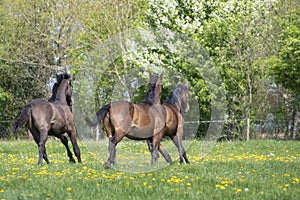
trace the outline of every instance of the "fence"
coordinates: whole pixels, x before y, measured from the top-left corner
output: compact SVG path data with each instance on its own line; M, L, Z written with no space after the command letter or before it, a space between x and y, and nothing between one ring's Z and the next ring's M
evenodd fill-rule
M224 121L186 121L184 126L185 138L205 137L208 128L211 123L219 123L223 125L220 136L229 136L233 138L239 137L240 138L244 136L245 130L245 119L238 119L240 120ZM290 122L284 121L272 121L268 120L252 119L251 128L251 138L287 138L291 137L291 131L292 127ZM87 138L95 140L103 139L106 136L103 134L102 127L95 127L97 128L85 127L77 127L79 137L83 136L82 139ZM15 138L15 135L12 133L11 128L13 120L2 120L0 123L0 139L10 139ZM24 129L17 134L23 138L31 138L30 133Z

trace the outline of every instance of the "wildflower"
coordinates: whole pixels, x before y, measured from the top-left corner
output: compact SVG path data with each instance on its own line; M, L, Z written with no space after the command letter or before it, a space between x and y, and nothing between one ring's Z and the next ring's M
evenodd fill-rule
M70 191L73 189L71 187L66 187L68 188L65 190Z
M293 183L299 183L299 178L296 178L296 177L292 179L293 181Z
M250 190L247 188L245 188L244 191L247 192Z

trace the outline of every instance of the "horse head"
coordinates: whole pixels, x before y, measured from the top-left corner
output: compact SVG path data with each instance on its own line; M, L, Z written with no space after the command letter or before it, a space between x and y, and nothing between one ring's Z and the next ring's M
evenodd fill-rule
M183 109L183 110L186 114L189 110L188 95L189 97L188 88L188 83L187 83L183 85L182 86L183 89L182 90L181 100L182 104L181 105Z

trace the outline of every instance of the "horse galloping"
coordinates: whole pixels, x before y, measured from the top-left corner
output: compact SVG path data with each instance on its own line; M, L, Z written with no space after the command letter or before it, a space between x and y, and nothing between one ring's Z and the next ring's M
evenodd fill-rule
M62 143L64 144L67 149L70 162L75 162L71 152L69 149L67 144L68 142L62 135L65 133L67 133L71 140L72 146L73 144L73 149L79 163L81 163L80 150L77 143L76 136L76 130L73 118L73 115L69 107L70 102L72 98L72 76L67 79L62 79L57 88L54 101L49 103L47 100L39 99L35 99L25 106L19 117L16 120L12 128L13 132L17 132L18 129L22 126L27 126L33 137L35 141L38 146L39 154L38 164L41 165L43 160L44 159L49 165L49 161L47 156L45 144L49 135L52 135L61 139Z
M164 109L166 114L165 123L166 124L163 135L165 137L170 137L176 146L178 150L180 159L180 163L183 164L184 162L189 163L185 150L182 144L184 118L183 120L182 111L187 113L189 109L188 98L188 84L178 84L168 97L166 101L162 105L163 109ZM158 149L168 163L172 164L171 158L167 152L163 149L161 143L153 143L151 137L147 142L150 152L155 151L154 148Z
M137 140L146 140L152 137L152 143L155 144L159 142L160 136L164 130L165 124L164 122L165 114L160 103L160 97L162 89L161 86L162 74L159 76L150 76L150 82L148 86L148 91L145 96L145 100L139 103L135 104L125 101L115 101L105 105L97 111L93 121L86 117L86 122L91 126L96 126L100 122L102 122L106 131L109 141L109 159L104 163L104 168L108 168L112 165L116 165L116 146L125 136L130 139ZM158 157L158 152L151 151L152 159L151 163L155 163Z

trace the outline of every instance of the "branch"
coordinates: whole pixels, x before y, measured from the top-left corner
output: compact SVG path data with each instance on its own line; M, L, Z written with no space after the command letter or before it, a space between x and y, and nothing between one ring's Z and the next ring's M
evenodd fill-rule
M41 67L50 69L55 70L55 71L59 69L60 70L64 70L64 67L55 65L50 65L38 63L24 61L14 60L9 60L0 58L0 61L10 65L24 65L34 67Z

